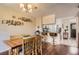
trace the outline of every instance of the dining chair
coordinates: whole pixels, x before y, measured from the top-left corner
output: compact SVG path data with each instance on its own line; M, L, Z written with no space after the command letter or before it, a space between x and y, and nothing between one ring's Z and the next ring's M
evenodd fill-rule
M29 38L23 39L24 52L24 55L34 55L34 37Z
M11 48L9 51L9 55L19 55L19 48L17 47L15 48Z
M35 55L41 54L42 56L42 37L39 35L38 34L35 38Z

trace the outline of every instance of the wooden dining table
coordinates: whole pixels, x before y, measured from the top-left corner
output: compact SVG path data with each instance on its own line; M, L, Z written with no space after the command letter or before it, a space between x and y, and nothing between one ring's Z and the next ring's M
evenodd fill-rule
M10 47L13 48L17 47L23 44L24 42L23 41L28 39L29 38L36 37L36 35L30 35L30 36L18 38L14 39L4 40L4 43Z
M19 38L15 39L4 40L4 43L10 47L10 50L15 49L18 47L22 46L24 42L22 41L25 39L27 39L35 36L31 36L29 37L25 37L18 39ZM9 53L10 55L10 52Z
M10 47L9 52L9 53L7 54L12 55L13 52L11 52L15 49L16 50L16 48L22 46L23 40L24 39L12 39L8 40L4 40L4 43ZM16 51L16 52L17 52L18 51Z
M15 48L21 45L22 45L23 39L14 39L12 40L6 40L3 42L12 48Z

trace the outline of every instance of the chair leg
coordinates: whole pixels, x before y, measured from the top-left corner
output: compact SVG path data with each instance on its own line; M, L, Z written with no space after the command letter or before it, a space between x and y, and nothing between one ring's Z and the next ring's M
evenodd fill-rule
M15 55L15 49L12 49L12 55Z
M42 54L42 45L41 47L41 56Z
M13 55L14 53L14 49L11 48L9 51L9 55Z
M34 55L34 50L32 50L32 55Z
M39 49L41 56L42 54L42 46L40 46Z
M35 49L35 55L37 55L37 49Z
M8 54L11 55L18 55L18 48L14 49L10 49Z
M20 54L18 52L18 48L16 48L14 52L16 56L17 55Z

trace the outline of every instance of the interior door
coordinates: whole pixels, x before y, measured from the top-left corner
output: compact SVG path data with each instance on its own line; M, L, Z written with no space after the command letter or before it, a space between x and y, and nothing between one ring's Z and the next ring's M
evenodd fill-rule
M76 38L76 23L71 23L70 26L71 34L71 38Z

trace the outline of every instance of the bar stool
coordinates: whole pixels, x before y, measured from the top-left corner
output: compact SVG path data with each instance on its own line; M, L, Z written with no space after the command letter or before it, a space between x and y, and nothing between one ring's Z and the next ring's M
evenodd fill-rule
M14 47L16 48L11 48L9 51L9 55L19 55L20 54L19 47Z
M38 34L35 38L35 55L38 55L40 53L42 56L42 37L39 35Z
M23 39L24 51L24 55L34 55L34 37L26 39Z
M57 35L57 33L53 33L51 32L48 34L52 37L53 41L53 45L55 45L55 38Z
M45 43L46 41L47 37L46 39L47 35L47 31L46 33L44 32L42 32L42 35Z
M56 35L57 37L57 33L52 33L52 32L48 34L52 37L53 41L53 45L51 46L53 46L52 51L53 49L53 54L57 54L58 53L56 49L55 40Z

